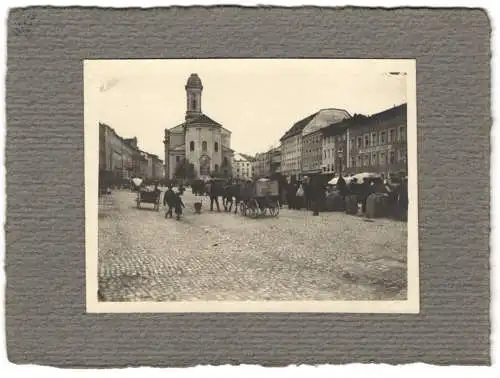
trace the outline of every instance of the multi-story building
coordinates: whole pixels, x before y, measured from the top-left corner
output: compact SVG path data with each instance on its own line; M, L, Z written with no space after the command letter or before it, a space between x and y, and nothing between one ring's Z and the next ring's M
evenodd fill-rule
M153 167L152 171L153 175L153 179L158 180L160 180L164 178L164 168L163 161L156 155L151 155L152 157L152 161Z
M394 107L368 117L360 117L348 127L346 139L348 140L347 151L347 172L354 173L365 171L376 172L388 174L394 172L407 171L407 103Z
M255 161L253 162L254 176L256 178L272 177L275 174L280 173L281 169L281 147L271 147L268 151L261 153L257 153L255 157Z
M252 179L254 174L253 169L253 164L252 164L255 160L255 158L251 156L244 154L240 153L236 153L233 157L232 170L233 174L233 178L248 180Z
M270 175L278 174L281 173L281 147L276 147L269 151L270 157Z
M315 117L317 113L315 113L297 122L280 138L281 146L281 173L285 176L289 177L292 176L296 176L300 174L302 169L302 132L306 125Z
M322 160L322 129L317 130L309 133L302 136L302 169L301 174L309 175L321 172Z
M271 163L270 154L268 150L267 152L259 153L256 154L254 163L253 164L253 169L254 177L257 178L267 177L270 176L271 172Z
M136 167L135 163L140 159L139 151L131 145L129 144L128 140L119 136L114 129L103 123L99 123L99 167L100 171L107 172L107 176L112 176L114 180L118 181L123 180L127 180L136 174Z
M339 123L330 125L322 130L322 134L323 138L322 143L322 172L328 175L337 174L341 172L345 172L347 168L347 132L349 126L359 117L355 114L354 116Z
M351 117L349 113L346 110L333 108L320 110L308 123L304 128L302 132L302 173L308 175L321 173L323 170L323 135L322 130L327 127L333 127L338 124Z
M137 145L137 138L123 138L117 134L115 130L108 125L101 123L99 125L99 170L108 177L112 177L116 183L122 182L136 176L138 177L154 179L157 178L154 168L155 164L163 173L163 162L155 155L150 154L139 149Z

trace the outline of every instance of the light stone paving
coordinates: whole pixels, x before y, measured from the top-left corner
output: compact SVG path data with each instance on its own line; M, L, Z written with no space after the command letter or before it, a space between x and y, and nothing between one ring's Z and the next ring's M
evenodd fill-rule
M99 200L99 288L106 301L239 300L393 300L406 298L407 223L385 219L370 220L335 212L323 213L315 217L311 212L281 209L279 216L254 219L224 212L209 212L209 199L203 196L203 214L195 214L193 205L195 198L188 189L183 197L186 206L185 213L180 221L164 218L165 210L153 211L152 205L144 204L142 209L137 209L135 202L136 194L129 191L117 191Z

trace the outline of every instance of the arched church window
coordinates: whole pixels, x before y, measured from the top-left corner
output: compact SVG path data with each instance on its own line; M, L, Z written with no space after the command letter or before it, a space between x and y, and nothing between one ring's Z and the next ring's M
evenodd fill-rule
M215 152L218 152L219 147L217 142L214 143L214 148Z
M195 143L196 142L192 141L190 143L190 151L194 151L195 149Z
M204 141L202 143L202 150L203 152L207 152L207 143L208 142Z

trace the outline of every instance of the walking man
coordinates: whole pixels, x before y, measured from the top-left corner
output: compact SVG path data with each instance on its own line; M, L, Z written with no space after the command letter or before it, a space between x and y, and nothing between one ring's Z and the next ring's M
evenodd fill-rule
M221 211L218 199L219 195L219 189L217 184L216 186L215 180L212 180L210 184L209 192L210 198L210 211L213 211L214 202L216 204L217 210L219 213Z
M184 191L180 190L176 193L174 193L175 197L175 201L174 206L175 208L176 220L180 220L180 218L182 214L182 210L185 206L183 202L181 197Z
M163 201L163 205L168 207L168 209L165 215L165 218L172 218L172 212L175 202L176 195L173 190L171 185L170 184L167 190L164 195Z

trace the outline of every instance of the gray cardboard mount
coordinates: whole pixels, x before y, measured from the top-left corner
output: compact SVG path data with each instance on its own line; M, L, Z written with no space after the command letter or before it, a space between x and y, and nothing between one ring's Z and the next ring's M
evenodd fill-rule
M6 83L7 123L6 152L7 188L6 259L6 335L9 361L20 364L38 364L64 367L187 366L202 364L258 364L262 365L370 363L490 364L489 275L489 250L490 66L490 22L484 10L475 9L262 8L214 7L130 9L37 7L11 10L8 21L8 69ZM318 314L85 314L84 169L82 59L136 58L228 58L416 58L417 64L420 266L421 314L415 315Z

